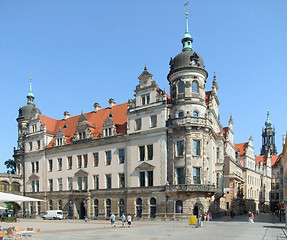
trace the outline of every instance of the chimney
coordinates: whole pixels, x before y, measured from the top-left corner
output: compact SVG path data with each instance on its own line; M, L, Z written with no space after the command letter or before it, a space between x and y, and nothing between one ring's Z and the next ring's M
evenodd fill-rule
M116 101L115 103L114 99L110 98L109 101L109 108L113 108L114 105L115 107Z
M100 107L99 103L94 103L94 112L98 112L96 111L100 110L101 106Z
M64 118L65 120L69 118L71 115L68 111L65 111L64 114Z

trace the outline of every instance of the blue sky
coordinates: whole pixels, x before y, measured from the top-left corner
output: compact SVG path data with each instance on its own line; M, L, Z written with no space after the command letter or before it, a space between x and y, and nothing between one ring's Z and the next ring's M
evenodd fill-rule
M99 102L102 108L107 107L109 98L114 98L117 103L122 103L133 97L138 78L146 64L154 79L162 89L170 90L167 79L170 58L181 52L181 42L185 29L184 1L164 0L144 0L140 1L124 0L101 1L97 0L24 0L0 0L0 68L2 91L0 129L2 136L0 140L0 172L6 171L3 162L13 156L13 147L17 147L17 121L18 109L26 104L26 96L29 90L29 77L32 76L33 91L36 105L44 115L57 119L63 119L63 111L68 111L73 115L92 111L94 102ZM276 130L276 143L278 151L282 151L282 135L287 131L285 104L286 79L287 33L286 28L287 16L286 11L287 1L283 0L245 0L239 1L217 0L189 1L189 31L194 40L193 49L202 56L209 75L207 82L207 90L211 89L212 75L215 71L219 87L220 115L221 124L226 127L231 112L233 116L236 143L248 142L249 136L253 136L255 153L259 154L261 143L261 132L266 120L267 109L270 109L270 116Z

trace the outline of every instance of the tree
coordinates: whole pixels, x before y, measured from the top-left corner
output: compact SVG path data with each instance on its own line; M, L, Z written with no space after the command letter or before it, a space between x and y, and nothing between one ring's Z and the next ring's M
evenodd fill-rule
M10 159L9 159L3 163L5 164L5 165L7 169L7 173L15 174L16 172L16 164L14 160Z

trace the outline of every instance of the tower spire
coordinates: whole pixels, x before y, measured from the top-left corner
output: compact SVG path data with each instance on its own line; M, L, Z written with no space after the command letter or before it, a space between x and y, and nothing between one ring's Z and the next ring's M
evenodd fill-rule
M27 104L34 104L34 94L32 92L32 79L30 76L30 80L29 93L27 95Z
M268 108L267 115L267 119L265 123L266 128L267 127L271 127L272 123L270 119L270 115L269 110Z
M183 47L182 51L192 51L192 47L191 43L192 45L193 40L190 34L189 35L188 24L188 15L187 6L189 2L187 2L187 3L183 5L186 7L186 28L184 36L181 41L183 45Z

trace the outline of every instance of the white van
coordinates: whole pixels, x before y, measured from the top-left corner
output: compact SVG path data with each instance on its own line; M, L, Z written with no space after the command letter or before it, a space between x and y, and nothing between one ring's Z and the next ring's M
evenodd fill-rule
M62 210L48 210L43 217L44 220L49 219L59 219L59 220L63 219L63 214Z

